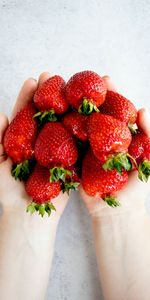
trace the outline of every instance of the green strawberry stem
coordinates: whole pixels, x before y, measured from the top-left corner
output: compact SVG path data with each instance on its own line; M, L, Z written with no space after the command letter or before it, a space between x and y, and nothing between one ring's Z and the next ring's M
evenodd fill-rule
M138 127L136 123L132 124L134 123L130 122L128 123L128 127L132 134L137 134L138 131Z
M134 163L137 168L137 164L135 160L130 154L126 153L119 153L117 154L113 154L109 156L106 162L102 166L104 170L113 170L115 169L118 173L122 175L123 168L124 169L128 171L129 171L133 169L132 161Z
M17 164L13 165L11 172L12 176L16 179L19 179L21 181L27 179L30 174L31 170L31 165L28 160L25 160L25 161L16 165Z
M53 206L52 202L48 202L41 204L39 204L35 202L31 202L27 207L26 212L28 212L32 214L37 211L37 213L38 211L40 216L41 214L42 218L46 212L47 213L49 217L51 214L52 210L56 211L56 209L54 205Z
M117 197L111 196L107 196L104 198L103 199L109 206L113 207L117 207L121 205L116 198Z
M78 182L65 182L67 183L63 182L61 186L61 188L64 194L66 191L68 195L71 190L77 191L75 190L77 190L80 183Z
M79 113L87 115L91 114L93 111L99 112L99 109L95 106L97 105L95 105L89 100L85 98L84 99L78 110Z
M146 182L147 182L150 175L150 162L149 160L145 160L139 164L138 171L138 176L141 181Z
M51 110L43 112L38 112L32 117L35 118L36 118L38 122L38 125L41 126L48 122L53 122L57 121L57 117L56 117L54 109L51 109Z
M64 182L66 181L66 176L72 177L72 172L69 170L65 169L62 167L55 167L51 169L50 170L50 183L59 181L60 180Z

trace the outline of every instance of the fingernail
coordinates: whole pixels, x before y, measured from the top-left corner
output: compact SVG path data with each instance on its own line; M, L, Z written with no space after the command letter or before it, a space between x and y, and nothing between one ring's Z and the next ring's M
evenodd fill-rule
M110 76L109 75L105 75L104 74L103 79L110 79Z
M34 78L30 77L29 80L32 80L36 82L38 81Z

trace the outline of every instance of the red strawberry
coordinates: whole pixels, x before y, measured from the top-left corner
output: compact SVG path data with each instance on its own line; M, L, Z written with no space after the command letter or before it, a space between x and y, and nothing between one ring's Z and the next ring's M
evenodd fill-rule
M121 95L115 92L111 91L107 91L106 98L106 100L102 105L100 109L100 110L102 113L110 115L119 120L126 123L127 126L129 122L133 124L136 122L137 116L137 111L135 107L132 102Z
M103 80L99 75L92 71L85 71L77 73L76 74L72 76L66 85L66 97L68 101L75 109L79 110L79 112L86 114L90 114L93 110L97 110L97 109L105 100L106 92L106 88L105 84Z
M58 196L60 192L60 181L56 182L50 183L50 175L49 170L37 164L33 172L28 179L25 186L26 186L26 191L28 195L32 197L33 201L28 205L27 210L28 211L32 213L35 211L39 211L39 213L43 216L46 211L50 216L51 210L55 210L55 208L51 202L49 201L52 199Z
M110 116L99 113L93 113L88 119L88 130L89 140L93 151L96 157L101 160L104 159L104 162L108 154L116 152L126 152L131 142L132 137L130 132L128 128L125 124L118 120Z
M6 131L4 139L4 148L9 157L11 157L14 163L19 163L19 164L13 171L13 175L17 178L18 176L21 180L23 178L25 174L29 171L28 168L28 160L32 159L34 155L34 147L35 141L37 134L37 124L33 117L36 111L34 107L33 103L29 103L20 111L12 121Z
M44 114L37 113L37 117L41 117L40 121L44 121L41 119L45 118L49 121L53 120L55 121L56 120L54 114L54 113L58 114L62 114L67 111L68 107L68 104L65 98L64 92L65 86L65 82L61 76L55 75L44 82L37 90L34 96L34 102L37 108L42 112L44 112Z
M132 141L130 145L129 150L130 155L134 157L137 162L139 166L138 170L139 178L143 181L147 181L150 175L150 138L148 137L143 133L138 133L138 134L133 136Z
M63 126L61 123L57 122L51 122L53 123L48 123L44 126L39 135L36 142L35 147L35 156L39 164L43 165L44 166L49 167L52 165L60 165L64 167L67 167L73 165L76 161L78 156L76 144L71 136Z
M78 112L74 112L67 114L63 119L63 123L65 127L70 133L70 134L74 135L79 139L82 141L86 141L87 139L87 125L86 127L87 116L79 114Z
M88 195L96 197L101 197L105 201L111 206L118 206L119 204L117 201L114 196L109 196L111 195L120 190L121 190L128 180L128 176L127 171L123 170L122 175L121 175L115 170L109 170L105 171L102 166L101 162L97 159L91 151L88 151L83 161L82 170L82 184L85 191Z

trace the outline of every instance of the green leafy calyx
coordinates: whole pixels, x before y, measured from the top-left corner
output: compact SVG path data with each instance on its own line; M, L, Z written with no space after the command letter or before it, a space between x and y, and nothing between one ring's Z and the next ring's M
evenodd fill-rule
M36 118L38 122L38 125L41 126L48 122L53 122L57 121L57 117L56 117L54 109L51 109L51 110L43 112L38 112L32 117L35 118Z
M38 211L40 216L41 214L42 218L46 212L47 213L49 217L51 214L52 210L56 211L56 209L54 205L53 206L52 202L48 202L41 204L39 204L35 202L31 202L27 207L26 211L32 214L37 211L37 213Z
M63 193L67 192L68 195L71 190L77 191L75 190L77 190L80 183L78 182L67 182L62 184L62 189Z
M72 171L65 169L62 167L55 167L51 169L50 170L50 182L53 183L51 182L56 182L60 180L64 182L66 181L66 176L70 177L71 179L72 175Z
M30 164L28 160L25 160L25 161L16 165L17 164L13 165L11 172L12 176L16 179L19 179L21 181L27 179L30 174L31 170L31 168Z
M109 206L113 207L117 207L121 205L116 198L117 197L111 196L107 196L104 198L103 199Z
M99 109L95 106L97 105L95 105L89 100L85 98L84 99L78 110L79 113L81 114L88 115L92 113L94 111L99 112Z
M102 166L104 170L113 170L115 169L118 173L122 175L123 168L124 169L128 171L129 171L133 168L132 165L132 160L131 162L132 157L127 153L117 153L119 154L109 156L107 160L103 165L104 166Z
M139 164L138 171L138 176L141 181L146 182L147 182L150 175L150 162L149 160L145 160Z

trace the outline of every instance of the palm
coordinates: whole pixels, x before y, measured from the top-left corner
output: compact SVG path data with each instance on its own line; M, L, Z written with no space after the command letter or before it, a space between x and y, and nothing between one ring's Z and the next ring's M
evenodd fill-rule
M14 179L11 175L11 171L12 163L10 159L3 161L2 157L3 149L2 145L3 135L5 130L7 126L7 117L4 121L2 116L0 116L1 120L0 124L2 125L0 129L0 173L1 183L0 196L3 202L2 205L12 210L16 210L21 208L21 211L25 212L27 204L32 200L27 194L25 190L24 183L18 181ZM119 192L117 196L122 206L126 206L127 209L133 205L134 205L134 208L140 204L141 199L143 199L143 195L147 195L150 189L150 185L142 182L137 178L137 172L133 172L130 175L129 181L123 190ZM28 102L32 100L33 96L38 85L50 77L50 73L43 73L40 77L38 83L32 79L27 80L24 84L21 90L15 105L13 112L13 118L17 112L25 106ZM98 198L91 197L86 194L80 185L80 191L81 195L89 210L90 214L97 214L101 209L104 213L115 209L109 207L105 202ZM61 193L57 198L53 199L53 203L56 208L56 214L61 215L68 201L68 195ZM139 114L140 124L142 128L145 133L150 135L149 129L150 127L150 121L146 119L146 115L141 111ZM111 82L110 78L106 76L104 79L106 83L108 90L112 90L116 91L115 85ZM117 208L116 212L120 209L122 208Z
M15 211L19 210L19 214L21 212L25 213L27 205L33 200L26 194L24 183L14 179L11 174L12 162L8 157L5 161L3 155L4 150L2 144L4 132L7 126L7 118L2 115L0 117L2 122L0 122L2 125L0 129L0 168L0 179L1 177L0 186L1 184L0 193L0 197L2 200L2 205L4 209L10 209ZM28 102L32 100L34 94L37 88L37 86L50 77L50 73L44 73L40 75L38 83L32 79L26 80L20 92L13 110L12 117L13 118L19 110L23 108ZM67 194L60 193L58 197L57 197L52 201L56 209L55 216L58 215L59 217L62 213L67 203L69 198Z
M22 207L25 208L30 199L26 192L25 193L24 183L14 179L11 174L11 171L12 163L10 159L8 159L1 163L0 169L1 187L1 192L2 196L1 198L3 202L2 204L6 206L13 206L14 208L18 207ZM22 199L23 199L23 201L19 200ZM7 190L7 194L6 192Z
M131 208L136 209L136 208L141 206L142 203L146 198L147 195L150 190L150 182L148 183L141 182L138 177L138 175L137 171L134 171L130 174L128 183L121 191L116 194L117 198L121 205L120 207L116 208L109 207L102 199L89 196L86 194L82 187L80 187L80 192L83 199L88 209L90 214L95 216L99 215L100 210L102 214L115 212L117 213L123 206L127 210ZM139 125L143 131L146 135L150 136L150 119L145 109L141 109L138 113L138 121ZM117 91L117 90L114 84L108 76L103 77L103 78L106 84L108 90ZM145 196L145 199L144 198L143 196Z
M131 208L135 209L138 208L143 205L143 201L146 200L142 197L145 196L145 199L150 190L150 185L149 183L145 183L139 180L137 171L135 171L130 174L128 183L127 184L121 191L116 194L117 198L120 203L120 207L116 208L109 207L107 203L106 203L100 198L92 197L87 195L83 189L84 188L80 187L80 192L83 199L91 215L98 215L100 211L104 214L107 213L115 212L116 209L116 213L124 207L127 210Z

